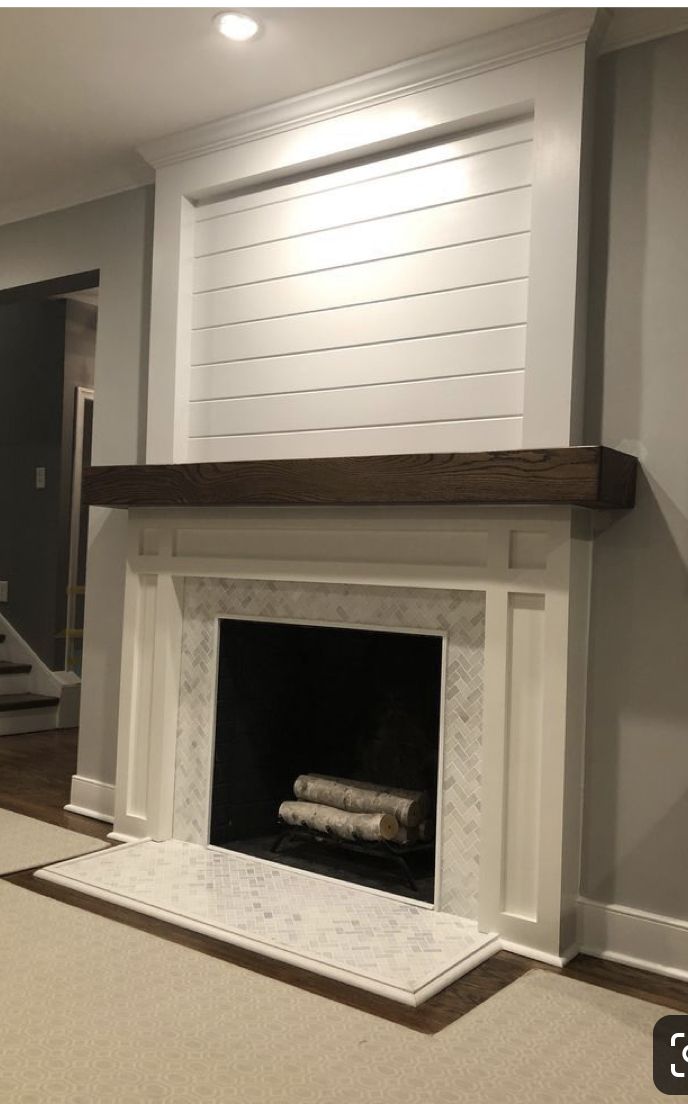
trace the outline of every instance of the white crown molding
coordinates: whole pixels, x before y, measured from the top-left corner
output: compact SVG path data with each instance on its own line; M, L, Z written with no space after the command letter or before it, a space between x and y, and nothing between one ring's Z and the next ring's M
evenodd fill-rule
M688 8L624 8L614 10L611 14L611 18L607 32L600 46L600 53L605 54L673 34L688 30Z
M446 48L323 88L163 137L144 144L138 151L145 160L157 169L250 142L429 89L587 41L598 16L596 8L567 8L545 14L484 35L477 36Z

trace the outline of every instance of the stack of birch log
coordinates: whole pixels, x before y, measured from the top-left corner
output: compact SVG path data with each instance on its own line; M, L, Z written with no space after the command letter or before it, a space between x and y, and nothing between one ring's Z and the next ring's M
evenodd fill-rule
M428 796L425 792L402 789L342 778L311 774L298 775L294 785L295 800L282 802L279 809L279 817L285 824L350 841L393 842L404 845L429 841L433 838L434 826L428 815Z

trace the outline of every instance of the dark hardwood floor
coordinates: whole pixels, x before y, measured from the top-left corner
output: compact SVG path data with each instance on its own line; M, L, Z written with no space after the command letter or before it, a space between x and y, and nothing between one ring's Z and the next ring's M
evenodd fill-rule
M503 950L415 1010L208 937L32 877L33 870L4 876L4 880L23 888L50 897L311 992L427 1034L435 1034L531 969L543 969L688 1013L688 983L579 954L563 971ZM77 735L73 729L0 738L0 807L104 839L110 825L63 811L69 798L70 776L75 772Z
M70 800L71 777L76 771L77 749L77 729L64 729L11 736L0 736L0 807L104 840L112 825L65 811L64 807Z

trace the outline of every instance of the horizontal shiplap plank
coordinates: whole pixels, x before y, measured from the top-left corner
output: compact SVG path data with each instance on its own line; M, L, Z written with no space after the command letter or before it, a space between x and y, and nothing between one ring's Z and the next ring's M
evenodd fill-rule
M232 435L403 424L411 418L424 422L496 417L520 415L523 411L523 372L513 372L503 375L497 374L332 390L192 403L189 415L189 436L194 437L212 437Z
M212 438L193 438L188 441L187 461L191 463L329 456L359 456L419 452L452 452L515 449L522 445L522 416L508 418L423 424L292 433L263 434Z
M191 370L190 397L193 401L383 383L427 378L508 371L525 367L526 326L521 325L477 332L437 336L394 343L331 350L290 356L200 366Z
M195 216L198 223L242 211L282 202L301 196L313 195L368 180L393 175L434 163L466 157L473 154L531 140L533 135L532 118L513 121L439 144L428 145L410 152L394 153L341 169L331 169L291 183L274 185L219 201L214 201L197 207Z
M532 182L532 143L522 144L476 154L458 161L445 162L311 196L299 197L285 202L239 212L196 225L194 252L197 257L215 253L249 247L264 242L286 239L346 225L351 225L413 210L441 205L523 186Z
M529 269L529 234L523 234L400 257L384 259L363 264L211 292L194 296L193 327L199 328L319 310L514 279L527 276Z
M458 203L409 213L328 231L202 258L194 263L193 291L200 292L328 269L491 238L529 231L531 211L531 188L527 188L466 200Z
M489 285L379 303L370 303L301 315L194 331L191 343L191 364L200 364L290 354L314 350L399 340L434 334L482 329L525 322L527 306L527 280L518 280L508 283Z

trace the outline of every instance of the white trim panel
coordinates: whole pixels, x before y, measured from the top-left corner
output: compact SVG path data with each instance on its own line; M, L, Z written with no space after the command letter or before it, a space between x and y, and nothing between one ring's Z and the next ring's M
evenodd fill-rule
M507 688L505 768L506 774L504 820L504 882L502 888L502 912L529 921L537 921L539 888L540 788L541 784L545 666L544 642L545 595L509 593L507 608Z

